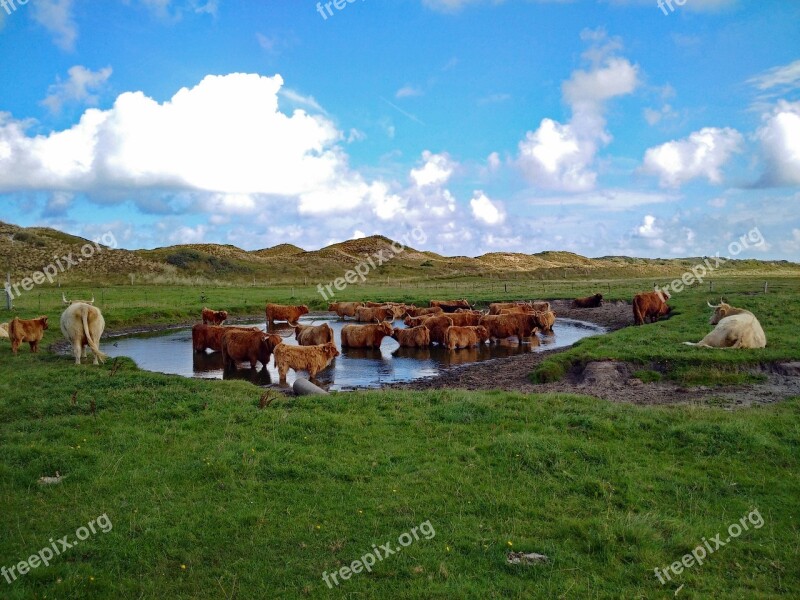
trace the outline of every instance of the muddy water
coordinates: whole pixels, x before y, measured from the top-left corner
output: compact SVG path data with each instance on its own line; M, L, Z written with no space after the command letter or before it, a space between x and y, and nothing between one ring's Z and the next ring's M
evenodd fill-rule
M338 390L380 387L384 384L409 381L437 375L442 369L455 365L488 360L568 346L585 337L605 333L604 328L588 323L566 319L558 319L551 336L538 335L520 346L515 339L491 346L451 351L437 346L421 349L400 348L396 341L387 337L379 350L345 349L327 369L318 374L316 383L327 389ZM144 370L192 377L222 379L245 379L262 386L279 385L273 359L266 369L251 370L248 364L240 367L236 373L224 372L220 353L195 354L192 349L190 329L186 328L165 333L113 338L104 341L101 349L112 357L123 356L131 358ZM333 329L338 347L343 322L319 317L300 319L303 324L327 322ZM292 329L278 324L274 331L286 335ZM294 381L295 373L290 371L287 378L289 386ZM292 336L284 341L295 346L295 341ZM396 321L395 326L403 328L402 321Z

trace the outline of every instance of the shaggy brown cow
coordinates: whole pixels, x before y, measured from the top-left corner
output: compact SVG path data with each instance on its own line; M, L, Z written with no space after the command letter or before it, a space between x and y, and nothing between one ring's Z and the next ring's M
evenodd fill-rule
M571 308L578 309L593 308L597 308L603 305L603 295L598 293L592 296L582 298L578 298L574 300L571 304Z
M461 313L470 314L475 314L481 316L485 314L479 310L469 309L460 308L455 310L455 314L463 314Z
M223 364L225 369L235 370L238 362L249 362L252 369L256 368L258 361L266 367L274 350L283 343L281 336L276 334L269 334L259 331L227 330L222 337L221 344Z
M391 335L393 330L390 324L384 321L378 324L364 325L347 325L342 328L341 333L341 344L343 348L347 347L354 348L379 348L384 337Z
M533 301L529 303L531 308L535 311L541 311L546 312L551 310L550 302L546 301Z
M484 317L483 313L469 311L471 312L457 313L459 312L448 314L448 317L453 321L453 325L458 327L469 326L476 326L480 324L480 319Z
M222 325L228 318L228 312L223 310L224 311L215 311L204 307L202 310L202 316L203 324Z
M326 323L319 325L302 325L289 323L295 328L295 338L300 346L313 346L326 344L334 342L334 336L332 328Z
M467 348L483 344L489 339L489 333L485 326L454 326L448 328L445 332L445 345L451 350L458 348Z
M275 348L275 361L280 377L280 382L285 382L287 373L290 368L296 371L306 371L311 379L315 378L317 374L328 366L334 358L341 354L333 342L321 345L307 346L289 346L283 343Z
M93 352L95 366L104 361L108 356L100 351L99 345L105 326L104 318L99 308L87 303L72 302L61 315L60 324L61 331L65 338L71 343L76 366L80 364L82 358L86 357L86 347L88 346Z
M637 294L633 300L633 312L635 325L641 325L645 323L650 319L651 323L668 314L672 310L665 301L670 299L670 294L667 292L654 292L646 292Z
M294 306L274 304L266 304L266 319L268 324L272 324L277 321L285 321L291 323L296 323L302 315L307 314L309 311L308 307L304 305L300 306Z
M329 304L328 310L337 314L342 320L346 317L354 318L356 313L357 308L364 306L364 302L337 302Z
M28 342L32 353L38 353L38 347L39 343L43 337L44 331L48 329L48 317L45 316L30 320L22 320L16 317L10 321L8 330L12 352L17 355L20 344L24 342Z
M461 300L448 300L446 301L430 300L430 307L441 307L445 313L452 313L459 309L471 309L472 307L465 298Z
M430 331L431 343L436 343L440 345L445 345L445 330L449 327L453 326L453 320L448 316L441 315L439 316L434 316L426 320L424 324Z
M406 326L410 328L419 326L423 324L427 319L432 318L432 314L428 316L410 317L406 317L403 322Z
M360 322L388 321L390 322L394 320L394 313L392 308L380 307L375 308L361 307L356 310L356 320Z
M501 310L506 309L513 309L522 310L526 307L531 308L533 307L529 304L524 302L498 302L494 303L489 303L489 315L499 315Z
M419 308L412 306L407 306L406 309L407 314L412 317L439 315L444 313L441 307Z
M536 315L514 314L507 315L490 315L483 317L480 324L487 329L492 342L511 337L517 337L519 344L523 344L523 338L532 336L537 330L534 319Z
M407 329L394 328L391 337L397 341L401 347L425 347L429 346L431 342L430 335L430 330L424 325L419 326Z
M544 332L552 332L556 319L556 314L550 310L548 311L537 311L531 314L533 318L533 322L538 329Z
M229 331L260 331L259 327L227 327L198 324L192 327L192 340L193 348L196 353L203 353L207 348L215 352L221 352L222 348L222 338L225 333Z

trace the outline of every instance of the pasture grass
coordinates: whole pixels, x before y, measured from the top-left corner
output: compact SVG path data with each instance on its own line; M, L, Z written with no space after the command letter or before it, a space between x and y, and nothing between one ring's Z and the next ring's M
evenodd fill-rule
M681 584L680 598L772 598L800 596L798 505L800 492L800 399L738 411L693 406L663 408L619 405L577 396L455 391L338 393L328 397L280 399L260 410L261 390L245 382L191 380L139 371L129 359L100 367L72 365L69 359L46 354L12 356L5 347L0 358L0 565L11 566L105 512L114 530L98 534L9 585L0 578L0 598L423 598L670 598ZM748 531L663 587L652 570L678 561L706 538L710 539L757 508L765 526ZM332 572L428 520L437 532L329 591L321 572ZM543 553L551 560L542 566L506 565L509 550ZM66 477L59 486L39 486L36 479L59 472Z

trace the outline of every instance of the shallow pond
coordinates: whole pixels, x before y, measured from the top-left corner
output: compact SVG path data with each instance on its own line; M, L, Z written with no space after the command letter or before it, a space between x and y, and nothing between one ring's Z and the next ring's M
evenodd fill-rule
M326 370L318 374L317 383L329 390L343 390L359 388L376 388L388 383L405 382L437 375L444 368L459 364L470 363L569 346L585 337L604 333L605 329L590 323L566 319L558 319L550 336L538 335L520 346L515 339L498 344L452 351L436 346L422 349L400 348L396 340L386 337L379 350L345 349ZM159 333L104 339L100 348L111 357L123 356L131 358L144 370L191 377L221 379L245 379L262 386L278 385L278 375L272 359L267 369L249 369L249 363L235 373L223 372L221 353L195 354L192 349L191 328ZM336 343L339 347L340 331L345 322L334 319L317 317L300 319L303 324L328 322L334 331ZM290 326L278 324L273 331L286 336L291 330ZM295 378L294 370L287 375L288 385L292 384ZM283 342L296 345L294 338L290 337ZM404 327L401 321L396 321L395 327Z

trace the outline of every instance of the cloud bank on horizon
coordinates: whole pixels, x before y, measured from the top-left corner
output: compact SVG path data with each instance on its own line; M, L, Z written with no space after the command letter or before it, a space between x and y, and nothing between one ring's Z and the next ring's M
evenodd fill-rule
M5 14L0 35L4 69L0 88L0 219L23 225L44 225L87 236L111 230L124 248L201 242L230 243L250 250L288 242L310 249L357 236L378 234L397 239L419 225L427 232L426 248L447 254L568 250L591 256L618 254L649 256L711 255L756 225L767 240L754 257L800 260L800 59L796 39L800 8L770 2L746 7L736 0L690 0L667 16L651 0L546 1L412 0L389 7L364 2L323 21L310 2L268 7L235 0L114 0L102 15L88 15L89 0L40 0Z

